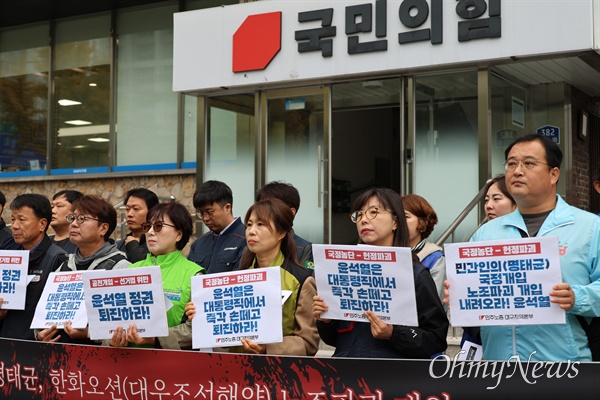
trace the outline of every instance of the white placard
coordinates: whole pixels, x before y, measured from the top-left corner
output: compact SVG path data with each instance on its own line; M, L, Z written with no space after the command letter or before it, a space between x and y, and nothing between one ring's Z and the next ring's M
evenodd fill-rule
M25 305L29 256L29 250L0 250L0 296L3 300L2 309L25 310Z
M115 270L98 270L90 271L83 275L86 308L89 324L89 331L91 340L109 339L113 336L114 330L119 326L126 328L131 324L136 323L138 334L142 337L164 337L168 335L168 328L161 272L159 266L148 266L150 267L131 268Z
M418 326L412 257L410 248L358 245L354 246L344 245L312 245L315 264L315 278L319 294L330 309L321 317L329 319L369 322L363 312L372 311L387 324L411 326Z
M535 324L562 324L566 322L565 312L556 304L550 303L549 293L554 285L562 282L558 241L557 237L529 238L446 244L445 249L447 276L450 286L450 305L452 326L530 325Z
M282 319L282 303L281 276L280 267L261 268L205 275L192 277L192 300L196 307L197 312L192 321L193 348L204 348L236 346L241 345L241 339L250 339L259 344L272 343L278 343L283 341Z
M44 329L55 325L60 329L64 328L64 324L70 320L74 328L84 329L87 325L87 317L84 296L82 276L84 272L71 272L58 272L50 273L35 311L34 317L31 324L31 329Z

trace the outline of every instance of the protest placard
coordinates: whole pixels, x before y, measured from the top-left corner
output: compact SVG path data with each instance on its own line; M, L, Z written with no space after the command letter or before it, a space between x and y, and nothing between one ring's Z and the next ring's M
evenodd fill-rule
M113 336L114 330L120 326L126 328L131 324L136 323L138 334L142 337L163 337L168 335L168 329L164 295L160 267L155 266L115 270L96 270L86 272L83 276L84 289L90 336L91 340L109 339Z
M56 325L59 330L63 328L65 323L70 320L74 328L84 329L87 325L87 318L84 297L82 276L82 272L70 272L58 272L50 273L35 311L34 317L31 324L31 329L44 329Z
M25 310L26 289L28 283L27 278L29 259L29 250L0 250L0 296L3 300L2 309Z
M315 276L318 292L330 309L322 314L322 318L368 322L364 311L372 311L386 323L395 325L418 326L412 257L410 248L358 245L352 246L344 245L312 245L315 264Z
M550 303L549 293L554 285L562 282L558 241L557 237L537 237L530 238L446 244L445 249L447 276L450 286L450 296L451 322L453 326L529 325L534 324L565 324L565 312L556 304Z
M250 339L259 344L283 342L282 319L282 304L283 298L281 286L281 274L279 266L264 268L243 270L192 277L192 300L196 307L197 312L192 321L192 348L228 347L241 345L241 339Z

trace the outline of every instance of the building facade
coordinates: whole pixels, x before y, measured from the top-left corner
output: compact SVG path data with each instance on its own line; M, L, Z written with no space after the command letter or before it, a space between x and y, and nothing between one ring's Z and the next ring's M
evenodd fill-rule
M43 9L43 0L30 0L2 6L0 41L0 188L9 199L22 192L40 192L49 195L67 186L102 195L116 205L130 187L145 186L165 197L174 196L190 208L194 186L210 178L226 181L234 190L234 214L244 215L258 187L272 180L288 181L298 187L303 200L294 229L315 243L354 243L357 236L348 216L353 201L361 191L373 185L391 187L402 194L417 193L428 199L441 218L432 238L447 228L490 177L502 172L506 145L524 133L537 132L555 139L565 154L558 190L570 204L600 213L600 201L591 186L591 174L600 162L600 6L599 0L518 2L473 0L271 1L248 2L226 1L117 1L109 10L102 4L79 5L67 0L58 1L51 12L40 12L23 21L23 4ZM456 240L467 240L480 220L475 212L457 230Z

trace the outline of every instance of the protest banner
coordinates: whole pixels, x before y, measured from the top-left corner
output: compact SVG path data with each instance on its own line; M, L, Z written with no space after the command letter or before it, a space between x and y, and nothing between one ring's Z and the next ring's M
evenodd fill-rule
M360 245L351 246L345 245L323 245L313 244L313 254L315 265L315 276L318 292L330 309L322 314L322 318L355 321L367 321L364 311L373 311L381 319L389 324L397 325L418 326L418 322L414 284L414 277L411 250L407 248Z
M282 305L283 297L281 287L281 272L279 266L196 276L192 277L192 293L191 297L196 307L197 312L192 321L192 348L228 347L241 345L241 339L250 339L260 344L283 342L282 319Z
M575 398L579 400L596 400L600 391L600 363L582 363L569 361L537 362L522 360L457 362L444 356L438 360L356 359L277 356L105 347L0 339L0 397L12 400L92 400L96 399L163 400L335 400L482 400L530 399L561 400Z
M111 338L115 329L120 326L126 328L131 324L136 323L138 332L141 337L164 337L168 335L168 329L164 295L160 267L155 266L114 270L97 270L84 272L83 278L85 298L89 327L90 339L94 340L107 339Z
M72 321L73 328L84 329L87 325L87 317L84 298L82 272L56 272L50 273L35 311L34 317L31 324L31 329L44 329L56 325L58 329L62 329L67 321Z
M27 276L28 272L29 254L29 250L0 250L0 296L3 300L2 309L25 310L26 288L28 283ZM34 278L39 279L39 275Z
M554 285L562 282L558 241L557 237L515 239L446 244L445 249L447 276L450 286L450 298L451 322L453 326L529 325L534 324L564 324L566 319L565 312L556 304L550 303L549 293Z

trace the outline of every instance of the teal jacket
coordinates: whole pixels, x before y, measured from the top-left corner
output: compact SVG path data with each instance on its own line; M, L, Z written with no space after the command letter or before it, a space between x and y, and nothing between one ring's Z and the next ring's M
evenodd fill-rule
M572 361L592 361L587 337L576 316L593 317L600 316L600 218L596 215L568 205L558 194L556 208L548 215L539 231L538 236L557 236L559 241L562 276L563 281L570 284L575 294L575 305L567 314L567 324L530 325L522 326L501 326L481 327L481 334L483 346L483 358L487 360L507 360L514 355L519 355L522 361L526 361L534 351L531 360ZM470 241L477 241L521 238L520 230L527 232L523 218L518 210L490 221L479 228Z
M159 265L161 272L165 296L171 300L173 307L167 311L167 321L169 327L173 327L182 323L182 319L185 313L185 306L191 299L191 277L199 273L204 273L204 269L193 262L188 260L182 255L180 251L175 251L165 255L159 256L147 255L146 259L130 265L129 268L133 268Z

